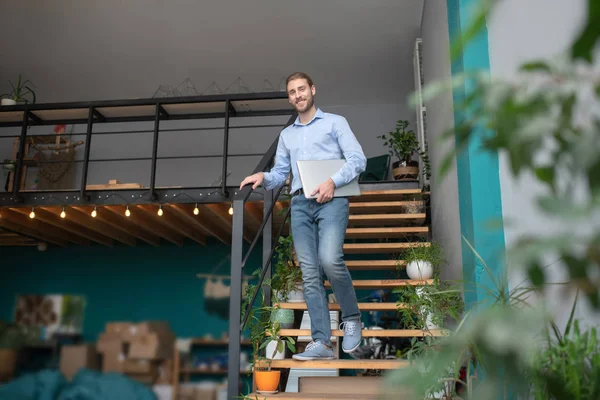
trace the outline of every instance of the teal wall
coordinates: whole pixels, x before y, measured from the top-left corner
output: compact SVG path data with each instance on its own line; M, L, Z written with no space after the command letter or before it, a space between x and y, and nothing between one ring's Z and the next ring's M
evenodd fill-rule
M12 321L16 295L21 294L79 294L87 296L87 305L83 332L86 341L95 341L99 333L103 331L107 321L118 321L167 320L178 337L200 336L205 334L220 335L228 330L228 321L217 316L209 314L204 308L204 280L198 279L195 274L202 272L208 273L225 260L217 273L228 274L230 266L229 257L230 247L215 241L204 247L191 243L179 248L172 245L163 245L157 248L149 246L107 248L99 246L59 248L49 247L47 251L41 252L34 247L16 248L0 248L0 320ZM260 265L260 242L248 263L247 271L251 272Z
M505 275L505 239L503 226L501 193L498 154L494 152L482 151L480 147L482 137L495 134L480 127L473 135L465 150L457 155L457 171L461 234L476 250L489 268L489 274L464 239L462 244L463 267L463 278L465 282L465 299L468 306L485 303L487 299L487 288L493 288L492 275L497 277ZM464 47L461 55L451 62L452 77L477 71L489 73L490 66L487 30L486 26ZM447 0L450 46L463 36L472 22L473 8L482 2L475 0ZM473 90L468 79L465 84L456 86L452 93L455 106L460 104ZM469 117L470 109L462 110L455 108L454 117L456 126Z

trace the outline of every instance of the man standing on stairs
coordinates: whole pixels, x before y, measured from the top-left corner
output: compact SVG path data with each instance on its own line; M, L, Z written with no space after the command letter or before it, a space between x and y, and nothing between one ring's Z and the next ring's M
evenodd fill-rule
M344 352L351 353L359 347L361 340L361 316L351 277L343 257L343 245L349 217L349 199L341 197L333 197L335 188L349 183L366 169L366 158L360 145L344 117L324 112L314 106L316 90L311 78L306 73L298 72L287 77L287 92L289 101L297 111L298 116L294 123L283 130L279 137L274 167L267 173L260 172L247 177L241 183L240 188L251 183L254 190L262 183L267 190L275 189L283 185L291 170L293 177L291 192L291 226L294 244L302 272L304 285L304 293L311 322L312 342L307 345L305 352L292 356L298 360L332 359L334 355L331 342L331 329L329 309L323 280L325 275L330 282L342 312L342 327L344 334L342 348ZM346 159L344 166L310 194L317 197L313 199L305 198L296 164L297 160L321 160Z

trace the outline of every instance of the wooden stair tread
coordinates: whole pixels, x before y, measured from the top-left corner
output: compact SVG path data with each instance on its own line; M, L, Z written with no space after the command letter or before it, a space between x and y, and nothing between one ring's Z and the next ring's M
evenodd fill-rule
M431 330L427 331L416 329L362 329L362 337L411 337L434 336L442 336L442 330ZM281 336L311 336L311 329L281 329L280 332ZM332 330L332 336L339 337L343 337L343 330Z
M417 213L413 214L401 213L394 213L392 214L353 214L349 215L349 225L351 226L361 224L388 225L395 225L401 223L413 223L418 224L423 222L426 217L426 213Z
M371 310L394 311L398 309L397 303L385 302L366 302L364 303L358 303L359 310L371 311ZM281 309L307 310L307 306L305 302L299 302L295 303L278 303ZM328 303L329 310L340 310L339 303Z
M433 284L433 279L425 280L396 279L395 279L376 279L372 280L353 280L353 287L360 289L395 288L399 286L415 286L427 284ZM329 281L325 281L325 287L331 287Z
M388 260L346 260L346 264L349 269L356 270L395 270L398 264L400 265L404 265L407 263L403 260L397 260L392 259Z
M347 228L346 233L346 239L371 238L394 238L403 237L408 234L425 234L429 232L429 226L411 226L409 227L369 227L351 228Z
M379 394L354 394L326 393L322 394L316 393L305 393L283 392L275 394L270 394L252 393L249 398L251 399L268 400L325 400L336 399L359 400L377 400L381 398Z
M324 360L301 361L292 359L283 359L281 360L272 360L271 367L274 368L284 368L307 369L317 368L320 369L396 369L408 366L409 362L406 360L375 360L371 359L367 360L342 359ZM260 360L258 364L261 366L266 366L265 360Z
M362 202L356 201L349 204L349 209L350 213L378 212L388 213L395 209L402 209L406 206L415 203L415 201L377 201ZM424 206L423 200L416 200L420 203Z
M345 243L343 246L344 253L349 254L364 253L376 253L395 252L399 252L412 247L425 247L430 246L430 242L396 242L394 243Z
M430 192L423 192L419 189L392 189L390 190L381 190L363 191L360 196L351 197L350 200L351 202L380 201L405 200L407 196L422 197L430 196Z

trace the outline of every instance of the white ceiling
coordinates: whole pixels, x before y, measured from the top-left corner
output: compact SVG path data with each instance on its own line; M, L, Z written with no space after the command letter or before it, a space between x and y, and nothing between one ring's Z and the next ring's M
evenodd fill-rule
M412 48L419 33L424 0L204 0L138 0L70 1L0 0L0 92L6 91L6 82L21 73L34 82L39 102L92 100L151 97L159 85L176 85L189 77L200 93L214 81L223 90L239 77L255 91L262 89L265 78L277 87L282 77L293 71L302 70L312 75L316 85L319 104L326 105L402 103L407 93L413 89Z

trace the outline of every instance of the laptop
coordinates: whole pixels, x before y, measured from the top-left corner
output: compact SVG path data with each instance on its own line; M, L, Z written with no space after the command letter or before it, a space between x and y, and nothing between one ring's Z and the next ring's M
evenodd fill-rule
M297 163L298 170L306 198L315 198L319 195L309 196L320 184L324 182L341 169L345 163L345 159L334 159L332 160L298 160ZM361 193L357 177L347 184L335 189L334 193L334 197L341 197L360 196Z

